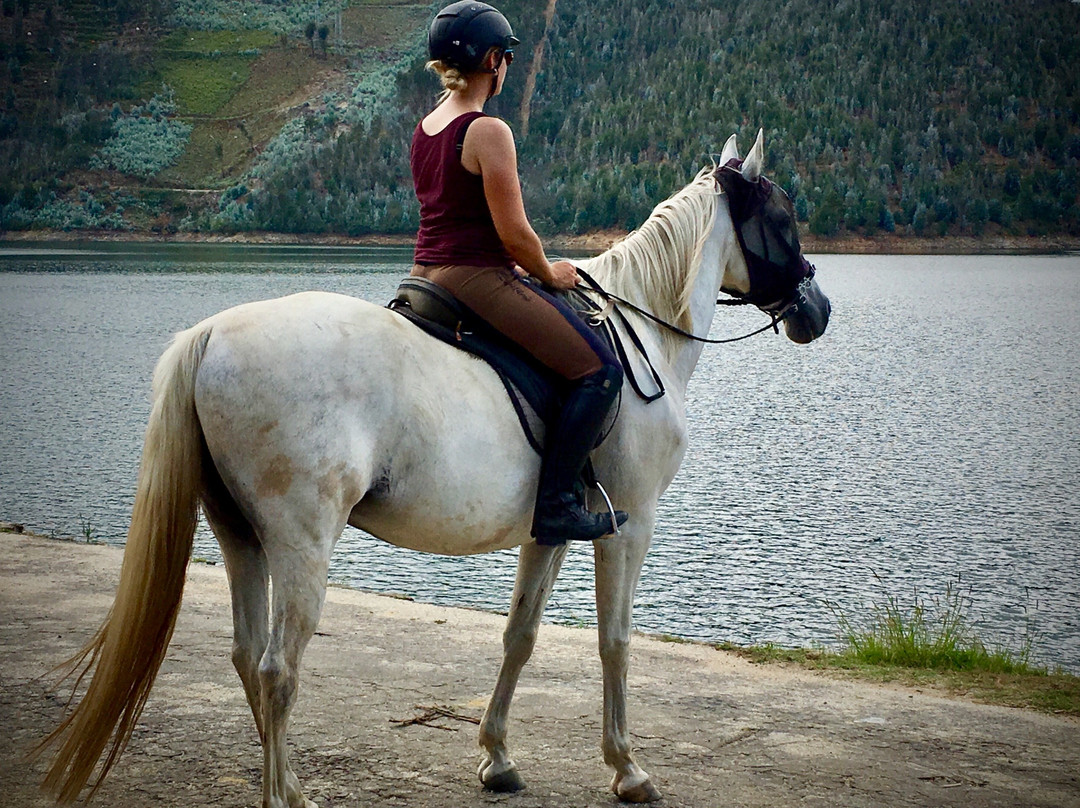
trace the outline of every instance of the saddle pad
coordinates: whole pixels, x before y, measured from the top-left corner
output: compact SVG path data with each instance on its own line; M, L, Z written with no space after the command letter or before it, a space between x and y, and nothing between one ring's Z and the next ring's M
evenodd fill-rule
M433 337L486 361L493 368L505 387L529 442L538 453L542 453L543 438L528 411L547 429L551 428L561 409L564 396L565 380L538 362L518 346L493 329L435 283L411 276L401 282L397 296L387 306Z
M446 343L463 350L489 363L503 382L527 438L534 450L542 454L543 436L538 436L537 419L548 429L552 429L564 403L567 384L566 380L542 364L512 341L494 329L440 286L426 279L410 276L400 282L396 297L386 306L405 317L427 333ZM587 323L585 315L598 308L585 295L575 292L566 295L567 301ZM597 443L601 443L617 416L618 407L614 407ZM600 332L610 345L613 339L609 329L603 327Z

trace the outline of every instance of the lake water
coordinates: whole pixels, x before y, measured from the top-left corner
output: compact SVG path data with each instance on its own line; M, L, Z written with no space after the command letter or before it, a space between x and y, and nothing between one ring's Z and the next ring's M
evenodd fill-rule
M1016 648L1033 636L1036 660L1080 672L1080 257L874 257L822 255L814 258L835 311L826 336L806 347L769 333L735 345L706 347L689 392L690 447L682 469L660 506L656 538L644 571L634 617L638 629L704 640L801 646L837 642L836 609L858 616L893 595L906 605L959 592L981 636ZM80 536L85 525L100 540L122 544L130 509L153 364L172 333L230 305L310 289L333 290L385 303L411 262L408 250L226 245L0 244L0 517L46 533ZM401 593L430 602L505 611L512 587L516 553L449 559L400 550L349 528L339 544L331 579L368 590ZM574 547L548 607L548 620L594 623L590 548ZM760 314L720 310L712 336L738 334L760 323ZM194 556L220 559L210 532L200 528Z

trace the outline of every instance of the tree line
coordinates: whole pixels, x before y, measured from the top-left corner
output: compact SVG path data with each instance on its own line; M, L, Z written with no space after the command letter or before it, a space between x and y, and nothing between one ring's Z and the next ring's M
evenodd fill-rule
M1080 234L1080 84L1074 74L1080 59L1080 5L1066 0L1033 0L1022 5L1001 0L913 0L905 5L875 0L686 0L674 6L661 0L559 0L532 96L528 132L522 136L520 114L525 75L545 25L534 1L504 0L500 4L522 41L505 90L488 108L516 127L527 208L542 233L573 233L638 226L657 201L675 191L715 155L732 132L746 149L760 127L766 131L767 171L791 196L806 228L822 236L892 232L917 235ZM414 57L390 82L377 105L354 95L350 114L330 107L292 126L286 145L268 149L252 173L223 195L215 208L188 216L188 226L197 229L362 233L410 233L418 219L408 168L408 147L416 122L433 104L438 87L423 67L422 33L418 31ZM79 58L66 67L72 88L115 72L118 78L81 103L80 134L43 124L44 139L84 140L91 152L108 128L107 115L95 117L93 100L123 89L123 59L115 67L79 74ZM0 117L0 136L16 124L22 135L35 130L19 118ZM28 166L35 144L22 141L15 161ZM18 189L0 185L0 205ZM20 58L4 53L9 76ZM41 160L35 186L51 169ZM81 152L64 159L77 165Z
M579 233L601 228L632 228L715 154L731 132L748 146L760 126L767 133L768 171L792 196L800 219L816 234L899 232L923 235L1080 233L1080 86L1072 72L1080 61L1080 6L1061 0L1016 4L1002 0L893 3L876 0L687 1L674 8L661 0L560 0L531 103L530 131L519 143L521 169L529 211L542 231ZM398 80L396 108L268 173L263 184L245 198L243 227L348 232L409 232L417 225L406 154L415 121L433 104L435 87L420 58ZM523 38L522 53L504 93L489 106L516 125L528 56L543 29L533 4L511 0L500 4Z

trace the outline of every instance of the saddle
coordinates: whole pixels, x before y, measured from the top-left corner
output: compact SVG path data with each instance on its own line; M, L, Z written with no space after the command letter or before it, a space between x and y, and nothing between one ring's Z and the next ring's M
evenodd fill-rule
M542 454L543 439L537 432L552 428L559 415L567 390L567 382L496 330L437 284L422 278L409 276L400 282L395 298L386 305L435 338L486 361L495 371L506 389L527 439L534 450ZM613 330L594 316L601 308L579 291L559 292L590 328L600 328L600 333L613 348ZM617 415L617 403L596 445L603 441Z

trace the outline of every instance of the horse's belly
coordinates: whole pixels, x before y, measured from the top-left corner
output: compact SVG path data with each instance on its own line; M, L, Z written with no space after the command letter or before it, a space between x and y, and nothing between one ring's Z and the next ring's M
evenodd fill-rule
M535 470L496 464L471 463L457 468L457 473L465 476L458 480L448 479L441 485L417 485L407 479L396 481L391 492L373 488L351 511L349 523L389 543L414 550L449 555L471 555L509 548L531 541L529 530L535 493Z

